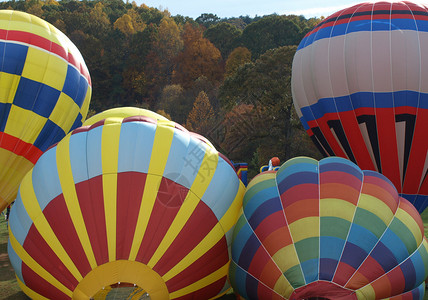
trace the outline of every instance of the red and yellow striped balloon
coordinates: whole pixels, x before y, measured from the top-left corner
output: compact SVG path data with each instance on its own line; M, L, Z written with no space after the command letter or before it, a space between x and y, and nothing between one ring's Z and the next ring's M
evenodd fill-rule
M240 210L245 187L239 180L229 161L215 150L212 146L175 123L167 120L156 120L143 115L123 118L107 118L89 126L78 128L43 154L35 166L23 179L17 199L11 210L8 253L21 287L29 297L41 299L87 299L106 287L121 282L133 283L149 294L151 299L209 299L226 291L229 287L227 279L230 258L228 250L232 231Z

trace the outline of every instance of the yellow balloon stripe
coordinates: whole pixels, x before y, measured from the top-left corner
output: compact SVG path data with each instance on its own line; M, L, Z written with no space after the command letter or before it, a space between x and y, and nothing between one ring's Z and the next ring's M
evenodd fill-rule
M396 213L395 217L400 220L403 224L406 224L407 228L411 231L415 240L418 245L422 242L423 236L419 226L413 217L413 216L409 215L406 211L399 207Z
M222 267L209 275L190 285L177 291L170 293L170 299L173 299L178 298L196 291L200 289L201 287L205 287L219 280L227 274L229 267L229 262Z
M45 300L49 300L49 298L47 298L37 293L28 287L16 276L17 281L19 286L24 293L29 297L32 299Z
M239 188L235 198L226 212L219 221L219 224L222 226L224 233L227 233L236 223L240 215L240 210L241 212L243 198L245 193L246 189L243 183L240 180L239 184Z
M158 125L155 134L153 145L148 173L156 175L163 176L164 170L166 165L170 150L173 138L174 132L174 128L168 126ZM158 123L162 123L159 120Z
M315 237L319 237L319 217L306 217L301 219L297 220L291 224L289 224L290 231L293 238L294 243L296 243L302 240L309 238Z
M148 174L146 180L145 187L143 195L139 213L138 218L135 229L134 236L129 256L129 260L133 261L135 260L142 242L153 208L160 185L162 177Z
M149 267L153 268L163 255L172 243L183 227L195 209L200 200L192 191L189 191L181 207L169 228L155 252L148 263Z
M70 216L84 251L92 268L95 268L97 265L93 251L83 217L80 207L75 187L71 166L69 151L69 144L71 135L67 135L57 146L56 157L57 168L62 191Z
M276 174L275 172L272 172L268 173L261 173L264 175L258 175L251 180L247 187L247 189L249 189L261 182L269 180L274 179L276 178Z
M378 217L384 222L385 226L387 226L390 222L394 216L394 214L386 203L379 199L371 195L362 193L361 192L360 197L358 204L358 207L366 210L372 213Z
M65 266L75 278L79 281L83 278L81 274L57 238L55 234L44 216L36 198L33 186L32 179L32 175L33 169L31 169L26 175L21 183L21 187L20 191L23 204L28 214L34 225L38 231L45 241L62 262Z
M291 295L294 290L290 283L285 277L283 274L282 276L280 276L275 284L273 291L279 295L281 295L285 297L287 299L289 299Z
M272 257L272 259L281 271L283 274L291 268L300 264L298 256L295 246L291 244L287 246L278 250Z
M135 260L147 227L160 185L162 177L167 161L174 133L174 129L167 126L157 126L155 134L150 162L140 209L130 253L129 260Z
M211 249L224 235L224 233L219 222L216 225L197 246L190 251L183 259L172 268L162 277L164 281L167 281L174 277L191 265L195 261L205 254L207 249Z
M117 207L117 176L118 162L119 144L121 125L121 121L114 120L110 125L107 118L103 127L101 146L103 191L106 226L107 241L108 245L109 261L113 261L116 260L116 229Z
M16 239L13 234L13 232L9 229L9 239L12 247L16 253L29 268L49 283L65 294L71 297L72 296L72 292L41 266L29 255L23 247ZM38 299L37 297L34 299Z
M193 263L206 253L206 249L211 249L234 225L236 221L239 216L239 212L242 206L243 195L245 192L245 186L240 182L239 190L233 202L221 219L215 226L197 246L191 251L178 263L165 274L162 278L167 281L174 277L187 268Z
M356 208L356 206L349 202L341 199L335 198L324 198L320 200L320 217L336 217L352 222Z
M168 299L168 289L165 283L159 275L146 265L136 261L118 260L117 261L109 262L99 266L88 273L85 277L77 286L73 292L73 299L88 299L94 295L103 287L105 287L115 283L122 282L132 283L140 287L144 287L148 294L150 294L150 299L157 300L163 300Z
M154 267L172 243L193 213L214 175L214 171L207 172L203 172L202 169L211 170L215 170L218 162L218 153L212 150L207 145L206 151L199 170L193 183L181 207L160 244L148 263L149 267Z

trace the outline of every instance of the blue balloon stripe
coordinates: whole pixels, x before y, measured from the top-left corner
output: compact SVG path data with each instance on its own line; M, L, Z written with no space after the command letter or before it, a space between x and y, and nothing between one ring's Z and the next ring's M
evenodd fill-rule
M350 232L348 238L348 242L349 242L359 246L358 247L362 249L367 253L371 251L378 241L378 237L368 229L364 227L357 224L353 223L351 227ZM375 217L375 215L372 216Z
M79 132L71 135L69 145L70 162L72 171L73 177L75 184L85 181L89 179L88 170L88 165L86 153L87 145L88 131L82 131L84 132Z
M267 201L271 200L272 199L278 199L278 193L277 188L278 187L274 186L273 187L264 189L265 190L261 190L248 200L244 208L244 213L245 215L248 219L252 217L252 216L259 208L261 206ZM278 205L274 209L274 210L278 209ZM279 203L274 203L279 205L281 203L277 202ZM273 212L273 209L269 211Z
M320 259L329 259L337 261L339 260L343 250L346 241L340 238L329 236L321 236L320 239Z
M99 126L94 128L87 132L87 145L86 152L87 160L91 162L88 166L88 171L89 179L102 175L102 165L101 150L102 132L103 126Z
M311 259L303 262L302 261L301 266L305 279L305 283L310 283L318 280L319 278L319 262L318 258L314 258L316 259Z
M148 173L150 159L141 159L141 157L151 157L155 133L156 125L146 122L126 122L121 124L121 128L119 144L118 167L118 172L131 172L131 171L143 173Z
M342 19L340 24L336 24L333 22L329 21L330 25L329 26L321 27L304 37L298 47L298 50L302 49L321 39L331 38L356 32L390 31L399 30L409 30L423 32L428 32L428 20L417 20L406 18L396 18L374 19L376 20L366 19L349 18L344 23ZM327 24L324 21L321 25Z
M9 225L15 237L19 244L23 245L29 231L29 230L33 224L32 220L28 214L24 206L19 191L14 204L11 209L11 213L9 219Z
M288 190L298 185L309 184L318 185L319 176L318 172L308 172L302 171L304 172L297 173L287 176L286 180L281 180L283 181L278 182L278 188L279 192L281 195Z
M32 175L32 179L35 195L41 208L42 212L48 204L55 198L59 195L62 194L62 190L56 165L56 146L47 151L42 155L33 169Z
M398 263L400 263L406 259L409 255L408 251L406 246L400 238L391 228L387 228L387 229L381 239L382 244L386 246L392 253Z
M298 157L293 159L291 163L288 161L282 165L280 169L277 171L276 176L276 181L278 184L282 182L286 179L288 180L288 177L293 175L294 174L298 174L303 172L307 172L318 173L318 161L314 161L313 159L304 158L302 157Z
M245 255L241 255L239 258L238 262L241 267L247 270L248 270L250 266L254 259L256 253L261 246L260 242L257 237L253 234L251 234L248 239L247 239L243 248L242 247L242 252L246 254Z
M22 273L22 259L17 255L15 251L11 245L10 238L8 241L8 256L13 268L14 268L16 276L21 280L21 282L25 283Z
M325 115L331 113L336 113L352 111L359 109L388 108L411 108L428 109L428 94L414 91L396 91L385 93L359 92L349 95L341 96L333 98L324 98L320 99L315 103L309 106L302 107L301 110L305 121L308 122L321 118Z
M375 259L374 260L378 262L385 272L385 273L389 271L399 264L391 250L380 241L381 242L378 242L376 246L370 254L370 256Z
M216 216L219 221L222 218L229 208L226 204L225 206L223 199L234 199L237 194L239 187L239 178L235 174L234 170L230 166L224 159L219 156L219 161L215 170L214 175L211 180L209 185L202 197L201 200L208 205ZM219 187L222 189L219 192Z
M232 259L237 262L239 262L244 247L246 243L250 238L253 234L253 232L249 225L246 221L242 214L238 221L236 226L243 224L243 226L239 228L239 231L234 233L234 238L233 242L234 246L232 248Z
M251 276L245 271L233 260L231 262L230 271L230 275L232 286L233 286L235 290L239 291L240 295L246 299L249 299L247 292L246 278Z
M279 211L282 211L282 208L281 203L279 198L273 198L263 202L254 212L250 217L246 214L249 223L254 230L258 227L260 223L264 221L269 222L269 217L273 214ZM285 225L285 221L284 219L284 223Z
M347 241L345 245L343 253L341 258L341 262L343 262L354 268L356 271L361 264L367 256L368 253L363 249L357 245L351 242Z
M338 157L332 157L332 159L327 159L329 160L324 159L320 161L319 168L320 176L322 176L322 173L331 171L338 172L343 172L352 175L358 180L362 182L363 178L363 173L360 168L359 168L354 164L350 161L346 159Z
M400 266L402 272L405 279L405 290L409 290L413 289L416 285L417 281L416 282L417 279L415 267L413 263L409 258L408 260L404 261Z
M422 282L427 278L428 274L428 268L426 264L428 260L427 253L427 248L426 250L423 244L422 244L417 251L416 251L408 258L412 263L414 267L416 279L416 282Z

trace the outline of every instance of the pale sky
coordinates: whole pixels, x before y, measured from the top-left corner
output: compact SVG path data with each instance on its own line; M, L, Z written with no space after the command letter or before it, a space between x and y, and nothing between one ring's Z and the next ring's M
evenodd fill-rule
M365 1L345 0L195 0L135 0L138 5L144 3L151 7L166 9L173 15L178 14L191 17L195 19L203 13L212 13L221 18L230 17L236 17L249 15L250 17L268 15L273 13L290 15L288 14L303 15L307 18L324 16L326 17L339 10Z

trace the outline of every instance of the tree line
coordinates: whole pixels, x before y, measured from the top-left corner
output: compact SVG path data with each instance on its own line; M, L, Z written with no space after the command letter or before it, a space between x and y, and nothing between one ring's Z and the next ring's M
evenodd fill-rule
M220 18L213 14L205 13L195 19L180 15L172 15L169 11L117 0L100 0L88 1L22 0L0 2L0 9L10 9L28 12L49 22L66 34L80 50L88 67L93 82L93 93L90 108L91 115L113 107L136 106L153 110L186 127L207 137L223 153L233 161L249 163L251 177L273 156L277 156L283 161L299 155L321 157L303 129L294 110L291 92L291 67L294 54L300 41L322 19L291 15L243 16L231 18Z

